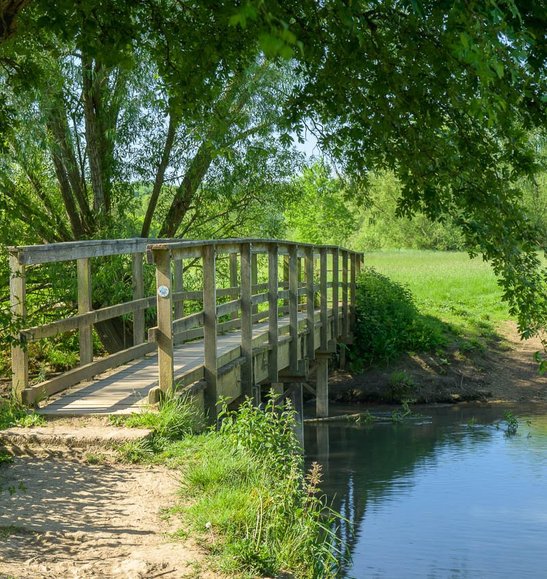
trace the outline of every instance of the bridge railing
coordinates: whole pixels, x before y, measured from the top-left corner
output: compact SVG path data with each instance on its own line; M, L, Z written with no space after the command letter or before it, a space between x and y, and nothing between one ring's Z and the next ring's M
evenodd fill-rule
M12 376L14 393L25 403L32 404L101 373L158 350L159 364L159 385L164 392L173 389L175 382L173 352L176 344L203 337L205 343L204 376L208 383L207 397L214 397L218 375L215 340L222 332L241 329L241 379L246 393L252 388L252 324L267 319L271 354L270 379L274 382L277 376L278 317L285 314L289 317L291 364L297 365L298 331L298 316L304 313L310 337L307 341L308 357L313 358L315 350L328 350L326 325L333 323L334 336L349 340L355 301L355 279L361 264L361 254L331 246L319 246L261 239L240 239L205 241L156 240L137 238L122 240L96 240L10 248L10 298L15 330L12 348ZM77 314L33 327L27 327L26 269L42 264L75 261L77 265ZM78 367L33 385L29 384L29 343L72 331L78 332L80 354ZM93 258L127 254L131 260L132 300L94 310L92 296ZM128 315L132 318L133 343L119 352L100 358L93 358L93 324ZM189 290L184 288L183 273L191 264L202 267L202 288ZM147 253L148 262L156 266L157 295L145 295L144 258ZM219 287L217 260L220 256L228 260L229 287ZM258 283L257 256L267 254L267 283ZM157 307L157 323L145 337L145 309ZM313 330L319 323L322 327L320 344L314 345ZM187 303L202 303L202 309L185 314Z
M204 378L206 382L205 404L211 415L217 402L219 375L217 339L222 331L240 329L241 394L252 395L255 379L253 375L253 323L267 319L269 360L268 365L268 381L276 384L279 380L277 349L280 343L279 328L279 314L288 316L288 334L282 338L289 342L289 374L297 375L299 360L303 357L299 351L301 318L305 318L306 347L305 358L313 360L317 353L331 353L335 341L349 342L353 327L355 308L355 281L361 266L362 254L334 246L324 246L263 239L229 239L205 241L187 241L151 244L148 248L148 261L156 265L157 302L157 326L150 330L149 339L158 343L159 386L164 393L174 389L177 379L175 368L175 346L182 341L199 337L204 338ZM203 270L202 290L191 295L203 303L203 309L188 316L177 315L176 303L181 294L180 275L187 260L198 260ZM219 291L217 281L217 259L221 256L230 256L230 288ZM267 283L257 284L257 255L267 255ZM231 296L233 300L219 305L219 296ZM319 343L315 343L315 329L319 327ZM267 304L267 308L258 310L259 304ZM222 316L232 316L229 320L221 321Z

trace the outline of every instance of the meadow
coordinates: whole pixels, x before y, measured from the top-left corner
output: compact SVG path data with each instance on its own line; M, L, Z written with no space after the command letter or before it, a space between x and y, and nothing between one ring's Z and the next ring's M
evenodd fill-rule
M490 265L479 258L470 259L467 253L418 250L392 250L365 253L365 266L370 266L395 281L406 285L413 294L416 304L423 315L435 318L449 325L452 332L456 335L471 339L493 337L500 322L511 319L506 303L502 301L502 293Z

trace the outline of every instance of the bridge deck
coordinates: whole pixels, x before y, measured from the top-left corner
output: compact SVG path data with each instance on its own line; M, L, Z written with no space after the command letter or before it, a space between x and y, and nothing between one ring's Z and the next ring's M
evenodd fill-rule
M157 354L152 354L119 367L112 371L98 376L92 381L73 387L38 410L39 414L72 416L93 415L129 414L143 409L147 404L147 396L150 389L158 384L158 365ZM175 349L174 364L176 377L204 366L204 341L201 339L181 345ZM217 359L240 349L241 341L240 330L217 336ZM268 333L268 321L253 325L253 342ZM288 316L279 317L279 333L289 326ZM304 314L299 314L299 320L304 320Z

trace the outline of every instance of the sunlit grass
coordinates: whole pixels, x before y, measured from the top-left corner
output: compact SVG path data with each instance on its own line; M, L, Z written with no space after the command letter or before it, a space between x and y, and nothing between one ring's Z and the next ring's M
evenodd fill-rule
M380 272L399 282L407 284L415 297L416 303L423 314L433 316L449 324L456 333L470 338L492 336L501 321L511 319L507 306L502 300L502 293L490 265L480 258L470 259L465 252L444 252L409 250L398 250L365 254L365 263L375 268Z

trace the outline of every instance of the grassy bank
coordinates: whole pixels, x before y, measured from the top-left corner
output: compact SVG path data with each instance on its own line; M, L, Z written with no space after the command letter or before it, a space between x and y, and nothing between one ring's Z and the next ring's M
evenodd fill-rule
M321 477L320 467L316 465L306 474L303 469L303 458L294 433L294 414L290 407L268 403L264 410L258 410L248 400L235 412L223 411L221 429L193 434L203 423L194 409L183 401L168 401L162 405L159 413L145 413L114 420L118 425L145 426L154 430L153 437L143 442L127 444L120 450L123 460L167 465L178 470L181 478L180 502L167 511L164 515L180 519L180 529L177 535L183 539L189 536L198 541L210 555L209 559L212 569L244 577L289 575L302 578L335 577L340 558L336 550L337 539L334 530L338 516L326 506L319 489Z
M365 263L394 280L407 285L414 296L416 304L423 315L431 316L449 325L455 334L469 339L484 337L490 337L495 334L497 325L501 322L510 318L507 306L501 299L502 294L490 265L478 258L471 260L465 252L445 252L410 250L398 251L375 252L366 254Z

